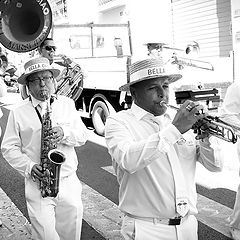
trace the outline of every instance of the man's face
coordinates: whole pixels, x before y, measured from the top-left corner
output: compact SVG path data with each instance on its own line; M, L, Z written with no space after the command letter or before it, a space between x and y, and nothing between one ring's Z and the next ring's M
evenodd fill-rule
M45 40L43 47L40 50L40 52L41 56L47 58L50 62L51 64L53 61L53 59L55 55L56 46L54 42L55 41L49 40Z
M160 105L160 102L164 100L167 104L169 100L169 81L167 77L160 77L158 78L157 78L145 80L136 84L132 86L131 92L134 98L134 102L140 107L151 113L156 116L160 116L166 112L166 107Z
M41 101L43 101L49 98L55 91L54 79L53 78L52 72L48 71L41 71L28 76L28 87L29 91L33 97Z
M150 56L155 56L153 57L161 56L162 49L162 45L160 44L155 44L151 43L153 44L149 44L147 45L148 51Z

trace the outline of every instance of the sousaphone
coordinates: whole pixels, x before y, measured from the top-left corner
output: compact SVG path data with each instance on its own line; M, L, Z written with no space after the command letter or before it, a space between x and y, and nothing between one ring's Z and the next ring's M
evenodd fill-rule
M43 42L50 32L52 25L52 12L49 4L47 0L0 0L0 43L9 50L17 52L27 52L36 49ZM79 65L72 61L68 63L60 77L62 81L60 82L56 93L67 96L75 100L79 97L82 91L83 79L84 75ZM26 86L19 86L22 98L24 99L28 97L28 94Z
M0 42L3 46L12 51L19 52L27 52L37 48L41 43L48 35L51 29L52 23L52 12L49 3L45 0L2 0L0 3Z

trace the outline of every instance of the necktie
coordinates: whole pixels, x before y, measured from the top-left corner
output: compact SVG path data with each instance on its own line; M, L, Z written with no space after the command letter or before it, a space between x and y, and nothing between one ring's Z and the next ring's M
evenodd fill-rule
M174 179L175 189L175 197L176 211L179 215L183 217L188 213L189 209L189 204L187 195L186 188L185 178L184 178L181 165L175 149L173 145L171 143L169 151L167 153L168 157L171 167ZM148 115L147 117L151 123L158 126L158 131L160 131L165 124L165 123L170 121L169 116L161 116L155 117L151 115Z
M173 146L171 145L169 150L167 154L169 159L169 160L172 170L174 178L175 188L175 195L176 211L183 217L188 213L189 209L188 195L186 191L186 184L184 176L183 177L182 167L181 167L179 159Z

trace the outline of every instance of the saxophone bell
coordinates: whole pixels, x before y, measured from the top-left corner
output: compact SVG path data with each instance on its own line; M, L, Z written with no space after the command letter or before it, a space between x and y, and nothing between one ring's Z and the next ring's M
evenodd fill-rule
M53 162L54 164L58 164L59 165L65 162L66 158L64 153L61 151L57 149L53 149L48 152L48 156L49 160Z
M59 191L60 171L61 165L65 162L66 158L64 153L62 151L55 149L53 149L48 152L48 158L50 163L48 165L48 169L46 169L46 175L48 179L48 187L44 188L42 194L43 192L43 197L49 196L54 197L56 197Z

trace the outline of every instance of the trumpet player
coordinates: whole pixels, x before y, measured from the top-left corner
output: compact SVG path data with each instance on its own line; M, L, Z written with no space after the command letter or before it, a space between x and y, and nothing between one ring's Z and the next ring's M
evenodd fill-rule
M73 100L64 96L57 96L54 94L56 86L55 78L59 75L60 71L51 66L47 58L40 57L29 60L24 66L25 72L18 78L18 83L28 87L30 96L21 103L14 109L10 111L6 128L1 147L2 153L4 157L12 167L25 177L25 195L29 217L30 217L32 229L32 236L34 240L79 240L81 235L81 230L83 210L81 196L82 186L76 174L78 163L77 155L74 148L85 144L87 137L86 127L77 113ZM40 183L43 179L43 166L40 161L42 156L47 150L47 146L52 144L56 145L56 149L64 153L66 159L62 164L60 171L59 184L59 191L56 197L43 197L39 188ZM49 144L42 145L42 122L46 104L49 104L51 109L51 121L52 129L47 124L44 130L52 133L44 141Z
M200 140L196 140L191 128L198 120L205 117L204 106L189 100L185 101L172 119L168 113L167 104L169 100L170 85L182 77L178 72L173 73L161 59L155 58L148 58L133 63L130 67L130 82L120 87L121 91L130 91L133 101L131 109L121 111L109 117L106 122L105 138L119 184L119 207L124 215L121 230L122 236L127 240L133 239L144 240L198 240L197 228L198 224L196 219L197 209L196 205L197 197L195 182L196 161L199 162L210 171L221 171L222 167L221 151L216 137L203 133Z

